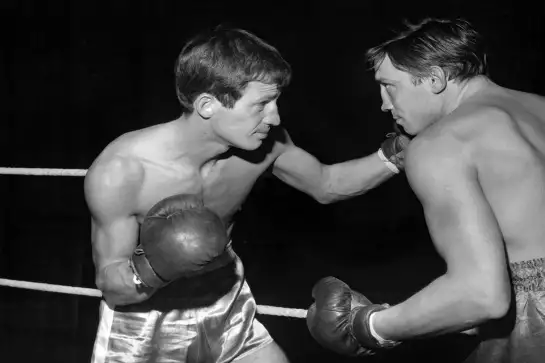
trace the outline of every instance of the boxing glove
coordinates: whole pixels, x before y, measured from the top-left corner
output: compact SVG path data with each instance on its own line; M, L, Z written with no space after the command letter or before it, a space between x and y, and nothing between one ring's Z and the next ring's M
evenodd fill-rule
M387 165L392 171L398 173L399 171L404 169L404 151L410 142L410 138L402 133L394 123L395 132L389 133L386 135L386 139L383 141L379 150L379 156Z
M135 283L154 288L159 288L181 277L192 277L225 265L233 259L226 249L228 238L224 224L218 216L204 206L202 200L192 195L183 195L179 194L163 199L151 208L147 214L140 228L139 244L135 249L129 261L135 276Z
M311 335L320 345L337 353L348 356L367 356L376 354L377 350L396 346L399 342L380 342L372 335L369 324L369 318L372 313L388 308L388 304L373 304L363 295L350 289L348 285L340 280L333 277L326 277L317 282L313 288L312 295L315 301L307 311L307 326Z

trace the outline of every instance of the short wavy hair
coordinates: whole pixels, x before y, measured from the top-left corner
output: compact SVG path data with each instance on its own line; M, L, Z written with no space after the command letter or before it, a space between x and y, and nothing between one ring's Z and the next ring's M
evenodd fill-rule
M462 81L480 75L488 75L487 59L483 38L472 26L468 21L462 19L450 20L427 18L416 24L406 24L408 29L400 33L396 37L366 51L366 59L376 71L387 55L395 68L410 73L416 82L431 75L432 66L441 67L447 75L448 80Z
M281 89L290 83L292 74L291 66L283 58L277 49L255 35L245 30L225 27L221 25L212 30L199 34L190 40L184 47L178 57L175 66L175 79L177 96L184 112L193 112L193 102L199 94L209 93L216 97L225 107L232 108L249 82L256 81L268 84L275 84Z

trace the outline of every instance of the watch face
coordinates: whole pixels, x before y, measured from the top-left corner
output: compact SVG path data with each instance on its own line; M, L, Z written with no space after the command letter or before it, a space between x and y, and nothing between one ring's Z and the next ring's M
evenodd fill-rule
M138 275L131 259L129 259L129 266L133 274L133 276L132 280L135 285L140 285L143 283L139 277ZM135 254L137 255L136 252L135 250Z
M141 285L142 283L142 281L137 277L139 276L133 275L133 283L137 285Z

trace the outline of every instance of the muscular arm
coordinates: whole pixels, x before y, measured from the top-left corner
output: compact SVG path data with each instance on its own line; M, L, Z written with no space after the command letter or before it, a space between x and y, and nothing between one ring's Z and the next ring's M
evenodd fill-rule
M409 148L406 160L406 172L412 186L422 203L428 227L435 246L447 264L447 272L404 302L376 314L375 329L384 338L398 340L437 335L471 328L489 319L498 318L506 314L510 301L510 285L502 237L495 217L480 187L477 172L470 159L468 149L455 137L445 133L432 139L424 135L414 140Z
M139 165L133 161L117 158L91 168L85 179L85 196L92 218L92 236L93 256L96 272L96 285L102 292L105 299L109 304L118 305L124 305L143 301L154 293L151 289L137 289L133 281L133 274L127 262L137 244L139 229L138 222L133 214L134 208L134 201L141 185L143 176L143 171Z
M286 134L287 141L283 151L274 163L273 172L278 178L297 189L308 194L321 203L329 203L350 198L363 194L369 190L374 188L394 175L376 153L357 159L331 165L325 165L321 163L313 156L304 150L294 145Z

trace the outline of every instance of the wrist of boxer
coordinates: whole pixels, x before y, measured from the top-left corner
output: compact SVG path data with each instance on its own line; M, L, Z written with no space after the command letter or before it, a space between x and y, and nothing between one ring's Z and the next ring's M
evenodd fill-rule
M133 275L132 280L135 285L153 288L159 288L171 283L158 274L145 256L145 254L138 246L131 257L129 258L128 263ZM225 251L198 270L185 273L184 276L188 278L200 276L228 265L234 263L235 259L231 252L226 249Z
M142 280L139 274L134 265L132 258L129 258L127 262L130 269L132 275L132 279L131 280L134 285L138 287L141 286L147 286Z
M378 157L379 157L381 161L383 161L388 169L394 173L397 174L400 172L397 166L388 160L389 159L385 156L383 151L380 147L377 153L378 153Z
M128 262L133 274L133 282L137 287L141 286L151 288L160 288L168 284L168 281L167 281L157 274L146 257L145 253L139 245L134 251L130 258Z
M387 304L373 304L361 308L354 314L352 326L353 335L360 344L366 348L374 350L392 348L400 344L400 342L389 340L382 337L377 333L374 327L374 322L372 319L377 312L384 310L390 306Z
M146 300L156 291L141 284L137 286L134 282L134 274L129 262L125 259L109 263L101 268L97 275L96 285L102 293L102 296L109 306L120 306L137 303Z
M394 346L398 344L400 343L392 340L390 340L386 339L379 335L375 329L374 322L375 322L374 317L375 319L377 311L370 314L369 319L369 329L371 334L377 341L379 345L384 346Z

